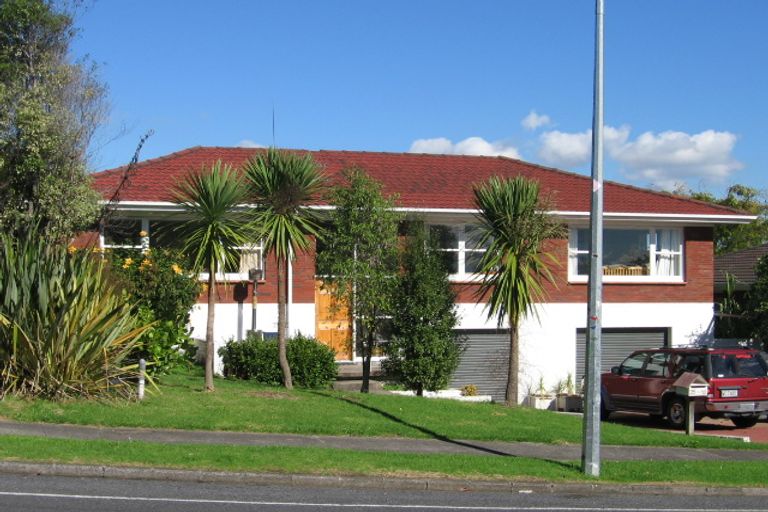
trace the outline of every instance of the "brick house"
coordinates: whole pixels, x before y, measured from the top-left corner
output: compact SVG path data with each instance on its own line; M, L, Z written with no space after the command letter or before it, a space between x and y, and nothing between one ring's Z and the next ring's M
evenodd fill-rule
M334 182L346 167L359 166L383 184L385 193L399 194L398 208L409 218L420 218L440 233L441 245L451 263L451 278L458 294L459 328L469 341L452 385L476 384L481 392L503 399L508 348L508 336L494 320L488 321L482 304L475 304L474 267L483 249L470 243L474 216L472 186L494 175L506 177L521 175L539 182L543 192L551 196L554 214L568 227L568 239L550 241L550 248L560 263L553 271L557 284L547 286L548 300L539 306L539 321L528 317L521 327L521 386L533 386L543 377L548 387L571 373L577 382L583 373L584 329L586 322L589 205L592 182L589 177L502 157L492 157L339 151L313 151L312 155ZM732 209L607 181L605 191L603 342L603 366L609 368L635 347L691 344L706 330L713 312L713 225L751 222L753 217ZM104 247L156 245L153 234L162 224L179 221L180 209L170 201L170 189L190 170L197 170L218 160L238 168L259 149L196 147L137 164L121 193L111 224L103 226L99 242ZM248 268L261 267L266 273L258 288L257 328L266 332L277 331L276 274L274 262L264 258L256 240L252 246L244 247L240 268L227 269L221 278L233 285L221 288L215 336L218 346L252 328ZM331 316L316 275L314 253L299 255L289 269L289 331L313 335L336 348L339 361L356 361L357 355L350 336L354 327L348 319ZM106 198L111 197L125 173L123 168L94 173L94 186ZM205 303L193 310L191 323L198 338L205 331ZM137 239L141 230L149 233L146 240Z

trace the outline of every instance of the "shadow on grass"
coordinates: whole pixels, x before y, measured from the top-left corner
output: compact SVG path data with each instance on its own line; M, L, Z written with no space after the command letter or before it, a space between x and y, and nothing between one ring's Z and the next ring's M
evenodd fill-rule
M408 422L386 411L380 409L343 396L336 396L322 392L312 391L313 394L341 401L361 408L379 415L393 422L407 427L422 433L433 439L453 445L462 447L492 455L507 457L518 457L518 456L502 451L480 445L453 439L425 427ZM574 469L573 465L568 463L549 459L547 461L570 470Z

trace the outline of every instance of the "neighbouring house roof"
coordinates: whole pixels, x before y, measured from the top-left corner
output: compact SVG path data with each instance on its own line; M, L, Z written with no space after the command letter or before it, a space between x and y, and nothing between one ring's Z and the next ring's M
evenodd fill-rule
M342 170L356 165L382 183L385 194L398 193L400 207L415 209L473 210L473 185L481 183L492 176L509 177L521 175L539 182L543 192L551 196L554 211L567 213L588 214L592 185L591 177L503 157L319 150L310 152L333 181L340 180ZM190 170L197 170L218 160L237 168L262 149L215 147L194 147L161 157L140 162L131 170L129 184L120 192L120 204L140 202L151 203L171 202L171 188ZM698 217L707 222L745 223L754 218L744 212L699 201L612 182L605 182L604 211L608 214L653 214L684 218ZM108 200L125 175L125 167L99 172L93 175L95 188Z
M726 274L731 274L735 278L736 289L747 289L755 282L756 278L755 270L758 260L762 257L768 255L768 243L762 245L725 254L715 256L714 261L715 274L714 279L715 291L721 291L725 290Z

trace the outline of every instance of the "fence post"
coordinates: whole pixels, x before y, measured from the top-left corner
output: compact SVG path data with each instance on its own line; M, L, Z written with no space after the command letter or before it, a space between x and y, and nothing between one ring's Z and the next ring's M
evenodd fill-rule
M143 400L145 392L145 384L146 362L143 358L139 360L139 369L138 392L138 400Z

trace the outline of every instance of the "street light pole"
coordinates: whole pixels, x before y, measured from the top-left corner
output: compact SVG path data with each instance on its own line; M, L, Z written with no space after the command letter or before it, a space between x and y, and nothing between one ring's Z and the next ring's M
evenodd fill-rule
M590 220L590 264L588 294L588 312L586 336L586 370L584 396L584 410L582 456L582 470L584 474L595 477L600 476L600 393L602 301L603 199L603 44L604 0L596 0L595 59L593 128L592 139L592 186Z

